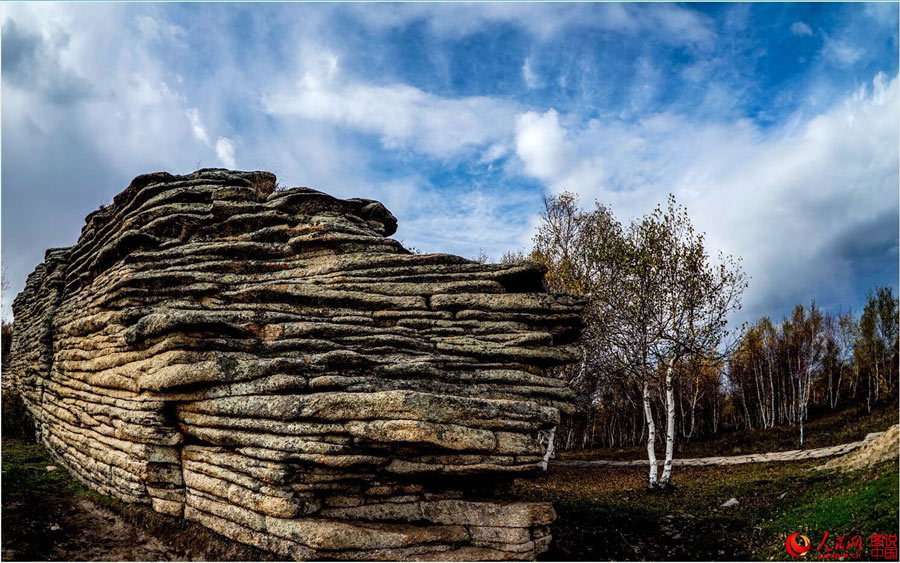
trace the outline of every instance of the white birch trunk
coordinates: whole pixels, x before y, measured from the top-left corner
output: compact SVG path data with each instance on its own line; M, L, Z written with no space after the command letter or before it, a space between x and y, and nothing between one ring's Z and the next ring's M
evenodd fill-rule
M540 465L542 470L546 471L548 466L549 460L554 457L554 450L556 426L553 426L545 435L543 431L538 433L539 439L539 443L543 444L546 440L546 450Z
M645 419L647 426L647 448L649 464L649 485L651 488L656 487L658 478L658 464L655 452L655 436L656 432L655 425L652 415L649 384L646 378L643 383L643 399Z
M666 439L666 449L664 466L659 485L663 487L667 486L670 480L674 453L675 431L675 405L673 385L673 368L671 363L667 368L665 381L666 387L667 434Z
M803 448L804 440L803 412L804 402L803 373L799 372L800 366L800 362L798 357L798 373L799 371L798 383L800 387L798 394L799 404L799 414L800 446L801 450Z

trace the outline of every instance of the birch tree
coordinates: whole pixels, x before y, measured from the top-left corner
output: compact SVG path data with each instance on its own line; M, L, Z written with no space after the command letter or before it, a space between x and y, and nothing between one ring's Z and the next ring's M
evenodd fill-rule
M715 266L710 262L703 235L696 234L684 207L678 206L671 195L666 206L633 221L624 230L609 208L597 203L591 212L579 209L575 195L565 193L547 200L531 258L548 266L547 283L550 290L580 293L591 297L585 315L581 363L565 376L578 394L579 410L589 416L594 403L609 395L604 389L616 389L619 400L632 401L628 389L636 388L643 416L649 468L649 487L665 486L670 482L676 430L676 381L685 366L721 361L714 353L723 339L728 314L740 305L740 293L747 284L737 262L723 255ZM661 479L656 452L658 414L663 414L666 436L665 460ZM570 446L573 433L570 427L565 445ZM582 437L593 427L587 419ZM692 406L699 400L699 391Z
M589 301L584 313L584 328L580 342L582 361L572 369L565 369L562 375L576 392L577 411L586 417L583 426L588 427L591 410L602 384L615 369L611 369L613 348L610 338L610 326L615 320L612 295L621 290L621 264L622 228L610 209L598 203L591 212L580 209L575 194L565 193L545 199L541 223L533 240L535 244L529 258L547 267L546 282L549 290L576 293L588 296ZM573 430L571 424L567 432L567 442L572 442Z
M666 421L666 447L663 468L658 485L665 488L670 483L676 436L674 395L677 377L685 371L676 369L687 358L686 366L721 361L725 356L719 348L728 332L727 328L729 315L741 306L741 295L748 283L737 259L720 254L716 264L711 263L705 244L705 235L696 233L684 207L677 205L674 196L670 195L666 211L658 207L648 220L656 224L658 235L648 243L651 250L660 245L662 253L655 258L661 271L658 304L652 311L656 315L654 327L657 332L654 351L664 378Z
M671 274L670 269L671 233L667 228L662 210L658 207L653 213L631 223L623 238L616 257L620 260L622 272L619 289L611 295L609 315L614 318L610 331L610 339L617 353L617 359L624 372L640 384L644 421L647 429L648 485L653 488L658 486L658 463L655 450L657 430L653 409L651 378L657 374L660 366L660 351L663 347L664 325L670 306L670 297L666 292L668 278Z

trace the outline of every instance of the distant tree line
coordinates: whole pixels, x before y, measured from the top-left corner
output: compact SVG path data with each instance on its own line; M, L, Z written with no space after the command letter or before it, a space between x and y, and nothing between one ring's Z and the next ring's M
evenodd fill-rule
M810 410L837 410L851 404L873 409L876 405L897 400L898 358L898 300L889 286L871 291L862 314L824 312L814 303L796 306L791 316L776 323L767 317L733 331L726 330L728 317L740 307L741 294L748 282L738 259L720 255L713 261L706 250L704 235L695 233L686 212L671 195L666 206L622 226L608 207L598 203L590 211L580 208L574 195L566 193L546 199L531 253L506 253L502 261L529 259L546 265L548 290L586 294L589 298L581 344L582 362L562 369L560 374L576 390L578 413L559 428L557 447L565 450L648 445L648 459L655 460L655 444L665 444L667 463L675 440L690 440L717 434L724 429L766 428L783 424L797 425L799 439ZM668 463L658 483L651 468L650 484L666 486Z
M881 287L869 293L862 314L858 317L848 311L835 314L820 310L813 301L808 307L797 305L790 318L785 318L777 325L765 316L743 332L740 342L729 357L725 374L728 394L733 403L730 422L738 428L766 428L786 424L801 425L810 406L823 410L835 410L850 405L864 405L869 411L878 404L895 400L897 396L898 364L898 300L890 287Z

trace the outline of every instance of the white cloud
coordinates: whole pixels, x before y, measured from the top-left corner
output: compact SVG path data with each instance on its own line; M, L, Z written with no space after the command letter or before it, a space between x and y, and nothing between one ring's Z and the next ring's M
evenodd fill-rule
M798 21L793 23L790 29L793 34L799 36L812 36L813 32L809 25L802 21Z
M216 150L216 154L220 161L228 168L235 168L235 142L225 136L217 140L215 150Z
M887 25L896 28L898 9L898 4L894 2L864 2L864 14L875 20L878 24Z
M88 213L123 189L135 175L160 170L184 174L202 166L233 166L238 156L250 168L271 170L287 182L299 182L345 196L377 197L372 184L363 180L368 164L356 147L338 141L330 129L311 124L300 134L282 122L270 123L262 113L248 110L241 120L240 139L230 133L224 106L228 98L252 98L273 73L273 61L258 57L258 63L249 67L228 56L237 38L219 33L206 39L220 56L221 64L202 73L191 73L193 62L174 70L165 56L182 58L179 45L160 40L154 32L170 28L162 14L172 13L152 5L122 4L21 3L2 6L4 52L2 129L4 138L3 201L5 207L3 233L3 265L9 269L10 296L23 289L25 278L42 259L46 248L73 245ZM6 64L11 44L24 57L26 74L11 81L12 66ZM216 28L215 16L201 25ZM144 13L153 13L153 21L139 17Z
M387 11L376 5L355 4L352 8L357 16L376 28L399 27L422 21L427 22L432 32L440 37L459 37L485 30L489 25L504 24L514 26L543 39L577 28L597 29L631 35L655 34L656 38L666 43L683 44L705 48L711 46L716 36L713 24L709 18L691 9L668 4L632 5L625 3L575 3L476 2L472 3L402 3Z
M207 131L204 125L200 119L198 110L195 108L190 108L186 113L195 139L208 146L210 145L210 139Z
M681 76L686 80L693 82L700 82L706 80L713 71L718 61L704 60L699 60L690 65L686 66L681 72Z
M654 106L654 99L662 86L664 79L660 70L646 57L640 57L635 61L630 96L629 94L631 110L638 114L643 114L647 109Z
M848 67L860 60L864 56L865 52L862 48L854 45L847 41L833 38L826 36L823 46L820 53L822 57L839 66Z
M120 190L137 173L161 169L181 173L218 162L274 171L284 183L298 182L343 197L381 198L400 219L399 237L425 250L456 252L473 257L481 247L493 255L528 245L530 212L540 206L532 182L520 182L523 171L555 191L568 189L609 202L622 217L638 216L674 190L717 247L745 256L756 277L751 288L758 304L772 297L779 285L794 288L815 282L814 271L830 273L836 292L847 282L847 260L820 261L826 249L853 239L881 208L894 213L894 242L896 246L896 167L884 166L885 159L896 161L896 82L882 79L814 120L795 118L796 129L761 130L746 121L697 122L682 115L662 113L635 123L596 120L581 124L577 117L525 107L507 99L481 96L450 97L380 77L367 79L345 74L341 62L351 66L353 53L334 35L333 15L359 17L378 28L425 22L429 53L440 59L445 40L507 24L532 35L531 57L521 66L523 81L541 87L540 40L573 29L592 29L691 47L698 63L684 78L704 83L727 61L700 51L716 42L713 21L692 9L662 4L401 4L391 11L359 4L302 8L302 16L280 28L248 9L253 28L277 30L292 48L273 58L271 44L224 32L203 36L204 45L219 63L196 73L197 59L182 50L186 39L208 29L224 29L225 11L208 10L211 21L184 18L183 29L166 20L167 9L138 4L12 4L3 5L4 28L13 19L21 32L39 39L40 64L28 66L30 82L6 80L11 70L4 59L3 126L5 160L17 166L4 168L4 202L9 210L3 257L15 292L47 248L73 243L85 214ZM433 187L417 162L397 179L376 160L380 155L361 131L400 153L392 164L421 155L455 160L442 170L474 162L467 186ZM634 93L654 97L653 65L635 66ZM843 44L822 49L836 64L851 64L862 56ZM582 68L560 68L557 84L577 83ZM710 86L706 102L728 109L728 96ZM234 102L248 108L238 124L228 121ZM765 250L783 246L787 260ZM489 185L499 179L522 188ZM4 48L13 35L4 33Z
M529 216L523 209L534 209L539 203L539 196L527 188L499 190L477 184L453 189L436 189L422 178L402 178L395 181L378 185L379 198L400 220L396 238L424 252L453 252L472 259L483 249L492 259L499 259L504 252L528 248L531 234Z
M3 203L16 214L5 214L3 264L10 269L10 296L22 289L26 275L41 261L46 248L70 245L76 240L85 215L120 191L137 174L159 170L184 174L202 166L242 166L274 172L284 184L309 186L342 197L382 198L401 220L401 237L423 248L475 255L479 247L498 252L517 242L525 227L512 228L523 214L509 213L506 198L497 187L472 185L445 190L432 187L426 178L409 182L401 197L395 181L376 176L378 154L365 139L340 130L345 127L375 135L388 147L439 157L455 154L489 168L511 153L515 116L522 110L507 100L484 97L447 98L399 83L374 84L341 75L341 54L328 48L329 30L320 16L332 8L308 10L289 32L297 41L287 61L272 59L268 44L244 43L245 38L222 33L203 39L220 63L197 74L179 44L161 40L168 25L165 9L136 4L47 4L3 5L4 49L17 37L21 53L38 52L41 64L21 67L31 73L19 80L7 80L12 69L4 59L3 102L4 163L3 189ZM283 115L247 110L238 124L228 122L228 103L258 101L267 91L266 100L283 102ZM195 35L194 25L214 29L232 14L210 10L212 21L185 20L185 37ZM302 69L300 82L286 85L272 79L285 73L285 66ZM260 53L240 52L257 63L249 66L233 53L239 49L260 49ZM293 111L305 101L316 106ZM173 68L172 57L185 63ZM72 85L87 85L77 92Z
M185 29L177 25L163 21L145 14L138 16L137 21L138 28L144 36L149 39L172 42L181 41L187 34Z
M654 27L661 28L665 34L671 36L676 42L709 47L715 39L715 33L713 27L705 17L694 11L670 4L659 4L655 12L650 12L650 30Z
M528 112L519 116L516 123L516 135L515 139L516 153L524 164L525 172L530 175L542 180L551 180L558 177L559 173L566 165L568 151L566 146L565 131L560 125L557 112L552 109L543 114Z
M278 88L262 98L262 105L267 113L277 116L290 116L342 126L378 136L385 148L409 150L440 158L445 158L493 144L508 137L513 125L517 107L514 103L483 96L456 98L442 97L405 84L376 85L345 79L340 73L336 59L328 57L327 64L312 64L296 83Z
M522 72L523 78L528 89L535 89L541 85L540 77L535 72L532 67L531 57L527 57L522 66Z
M680 115L660 114L636 123L594 120L581 127L562 128L554 111L523 116L516 134L517 152L526 173L545 182L552 192L575 191L586 205L596 198L610 205L623 220L645 214L672 192L686 206L699 229L707 232L710 247L744 257L744 267L754 277L745 299L745 317L777 311L798 295L816 296L823 304L852 304L858 293L860 247L886 249L896 257L898 197L898 101L898 81L879 74L874 80L826 112L807 120L792 119L776 130L762 130L747 120L696 123Z

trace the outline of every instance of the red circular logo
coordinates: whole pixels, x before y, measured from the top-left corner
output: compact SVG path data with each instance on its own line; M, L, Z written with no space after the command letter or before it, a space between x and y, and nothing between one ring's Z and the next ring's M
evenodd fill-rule
M786 544L785 544L787 552L794 557L802 557L810 550L810 541L808 537L799 533L794 533L787 537Z

